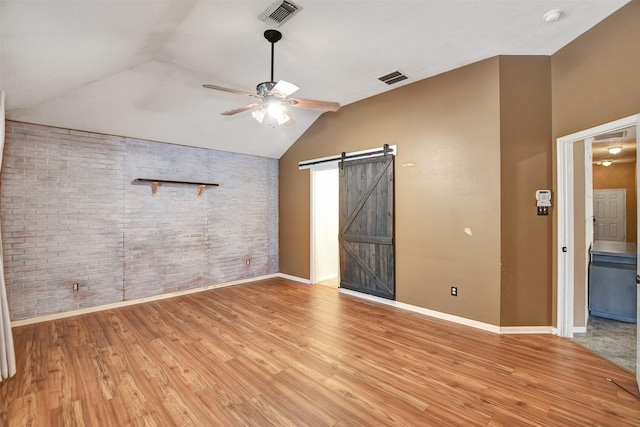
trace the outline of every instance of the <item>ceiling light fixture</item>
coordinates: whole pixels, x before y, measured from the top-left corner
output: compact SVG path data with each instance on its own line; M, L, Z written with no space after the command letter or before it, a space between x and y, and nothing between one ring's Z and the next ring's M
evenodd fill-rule
M265 105L252 112L252 116L260 123L262 124L266 118L272 120L279 125L283 125L290 121L290 117L285 106L278 100L273 98L271 95L267 95L266 97Z
M615 147L609 147L608 150L609 153L614 155L620 153L622 151L622 147L617 146Z
M549 23L553 23L559 20L562 14L562 11L558 9L554 9L554 10L549 11L543 15L543 18L544 22Z
M610 166L613 162L612 160L605 160L601 162L601 165L606 167Z

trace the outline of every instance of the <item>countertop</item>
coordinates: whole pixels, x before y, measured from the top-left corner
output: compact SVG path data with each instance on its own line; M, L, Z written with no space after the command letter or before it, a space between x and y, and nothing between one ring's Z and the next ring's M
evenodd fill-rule
M596 255L601 255L616 256L628 258L636 258L637 248L635 243L607 241L596 240L592 245L591 254Z

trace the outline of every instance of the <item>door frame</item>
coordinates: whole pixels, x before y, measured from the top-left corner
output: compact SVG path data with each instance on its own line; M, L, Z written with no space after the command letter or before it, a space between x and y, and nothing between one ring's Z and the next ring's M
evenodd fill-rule
M562 337L569 338L573 337L574 329L574 266L575 262L574 243L574 187L573 144L596 136L600 134L612 132L636 125L636 138L639 138L638 131L640 127L640 113L559 138L556 141L557 155L557 190L556 194L557 206L557 283L556 306L556 326L554 333Z

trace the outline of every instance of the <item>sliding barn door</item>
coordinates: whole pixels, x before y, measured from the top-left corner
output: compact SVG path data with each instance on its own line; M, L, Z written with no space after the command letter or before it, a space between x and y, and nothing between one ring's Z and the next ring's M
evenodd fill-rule
M394 248L394 157L390 155L385 156L342 162L339 179L340 277L340 287L389 299L395 299Z

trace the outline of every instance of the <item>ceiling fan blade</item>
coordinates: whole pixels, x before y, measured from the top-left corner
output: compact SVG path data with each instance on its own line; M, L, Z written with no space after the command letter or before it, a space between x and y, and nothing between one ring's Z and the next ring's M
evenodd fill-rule
M237 114L251 109L259 106L262 104L257 103L254 103L241 107L231 110L225 111L219 114L227 116Z
M291 95L300 89L297 85L283 80L281 80L271 89L271 93L276 96L281 98L285 98Z
M249 96L262 99L262 96L257 94L244 91L237 90L235 89L227 88L215 85L206 84L202 84L204 88L217 90L241 95Z
M316 109L329 111L334 112L338 111L340 108L340 104L335 102L322 101L305 99L299 98L291 98L287 100L288 104L295 107L311 109Z

